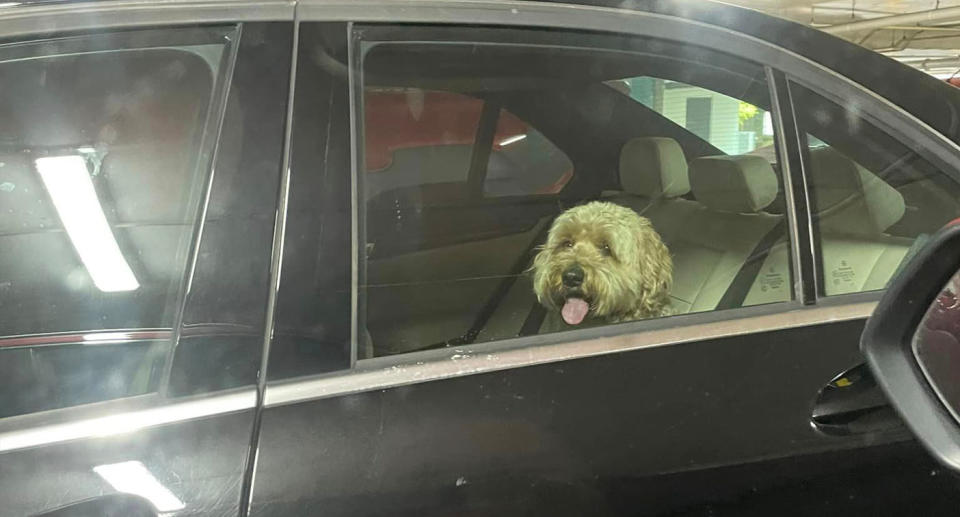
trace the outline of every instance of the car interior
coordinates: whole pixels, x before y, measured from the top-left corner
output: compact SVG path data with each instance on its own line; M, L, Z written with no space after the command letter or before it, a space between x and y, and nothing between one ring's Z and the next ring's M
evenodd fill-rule
M427 131L408 124L408 132L441 131L460 112L456 125L476 129L403 145L391 161L381 158L375 171L368 168L360 183L379 185L364 197L361 290L364 335L359 358L509 338L538 332L529 325L537 304L527 269L553 218L564 209L596 198L621 204L650 219L673 256L672 314L710 311L791 300L793 287L783 188L775 153L726 154L690 130L610 87L609 82L630 77L649 76L708 89L768 111L770 106L763 68L722 53L652 41L629 42L644 49L633 54L544 46L404 43L372 44L364 57L366 143L380 148L390 117L369 112L383 105L380 92L407 97L409 113L430 112L429 99L444 96L448 120L424 118L424 124L440 124ZM802 121L822 145L810 149L808 161L812 176L814 219L819 230L823 268L820 291L828 296L883 288L925 231L931 231L957 211L957 197L940 196L937 207L910 210L910 201L944 191L937 174L908 150L898 156L891 146L863 161L862 127L839 127L820 117L801 115ZM543 135L571 161L572 176L555 195L521 191L509 197L491 197L482 187L492 143L501 140L497 125L482 114L503 109ZM843 108L805 89L794 100L807 114L827 110L832 117L844 118ZM381 188L393 165L404 170L405 179ZM871 129L880 147L891 139L876 128Z

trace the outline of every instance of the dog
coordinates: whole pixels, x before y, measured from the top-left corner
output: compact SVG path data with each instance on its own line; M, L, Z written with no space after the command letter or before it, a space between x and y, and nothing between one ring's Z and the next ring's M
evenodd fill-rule
M670 253L649 220L630 209L613 203L595 201L566 210L557 217L549 230L546 242L539 250L532 264L534 290L540 304L548 310L545 326L548 330L621 322L669 315L669 297L673 266Z

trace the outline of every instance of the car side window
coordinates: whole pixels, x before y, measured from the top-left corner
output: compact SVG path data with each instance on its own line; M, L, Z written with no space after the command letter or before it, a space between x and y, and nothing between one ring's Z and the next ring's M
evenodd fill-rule
M799 84L791 83L790 90L801 131L806 134L808 153L806 166L820 266L820 293L829 296L883 289L905 263L937 229L960 215L960 182L956 176L940 169L873 121L851 100L832 99Z
M764 67L709 49L649 39L564 34L562 40L519 30L498 31L497 42L465 41L461 30L442 42L378 40L375 29L360 28L356 54L360 56L363 126L356 129L365 162L360 170L358 341L360 359L683 314L789 301L793 298L790 252L776 152L749 154L772 142L763 114L771 107ZM690 102L687 125L636 100L627 85L653 68L677 94L684 89L711 103ZM538 44L517 43L533 37Z
M191 241L209 165L209 151L201 142L228 48L230 29L211 28L78 37L0 45L0 197L4 208L0 217L0 380L0 417L143 394L155 390L170 349Z
M690 85L680 81L667 80L655 77L643 76L610 82L611 86L695 134L727 154L766 153L773 156L773 126L771 112L747 102L706 88Z

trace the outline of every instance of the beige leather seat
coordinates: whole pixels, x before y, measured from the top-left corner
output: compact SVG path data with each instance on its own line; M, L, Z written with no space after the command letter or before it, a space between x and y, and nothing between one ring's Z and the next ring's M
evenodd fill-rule
M738 273L764 238L773 231L783 234L768 251L741 305L752 305L790 300L791 290L789 255L785 226L780 224L783 216L766 213L764 209L773 202L779 190L775 173L767 160L757 155L699 157L690 163L690 181L696 203L685 201L689 206L670 206L651 214L659 223L674 259L674 282L672 292L675 313L714 310L734 281Z
M675 313L714 310L757 244L782 221L782 216L765 213L764 209L771 204L779 191L775 173L767 160L758 156L721 156L697 158L688 165L678 142L668 138L635 138L623 146L620 159L620 180L623 191L606 194L606 199L629 207L649 218L669 248L674 260L673 308ZM785 235L770 250L743 302L748 305L790 300L789 249ZM692 189L696 201L681 198Z
M819 220L825 294L832 295L882 289L900 265L913 243L912 239L891 236L883 233L903 217L905 205L902 195L883 180L832 148L824 147L811 151L811 182L813 186L813 203L815 217Z
M619 160L619 176L621 191L606 191L603 196L607 200L626 206L643 215L653 207L661 202L678 199L690 191L687 161L679 144L671 138L655 137L638 137L630 140L622 147Z

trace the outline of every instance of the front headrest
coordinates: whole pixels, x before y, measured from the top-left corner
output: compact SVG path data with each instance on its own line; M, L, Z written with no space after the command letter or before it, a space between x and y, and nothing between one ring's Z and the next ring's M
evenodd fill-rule
M673 198L682 196L690 191L687 162L684 154L678 143L671 138L653 137L638 137L630 140L622 146L619 164L620 185L623 190L631 194L649 197Z
M738 213L752 213L761 211L773 202L778 192L778 184L775 172L769 162L761 156L749 155L734 155L732 156L714 156L697 158L690 163L690 179L696 200L714 210Z
M901 219L905 211L905 203L901 194L883 180L837 151L829 147L823 147L810 151L812 183L814 187L814 213L819 216L821 229L860 234L865 233L872 234L881 233Z

